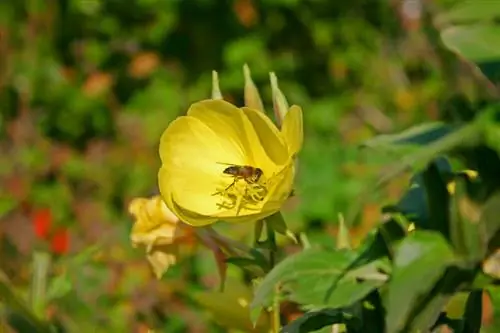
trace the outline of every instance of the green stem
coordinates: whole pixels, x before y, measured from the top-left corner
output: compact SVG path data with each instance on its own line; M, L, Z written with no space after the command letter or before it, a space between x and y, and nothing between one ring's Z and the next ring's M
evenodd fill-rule
M45 310L47 280L50 263L51 259L49 253L38 252L33 253L33 267L32 280L30 294L30 301L33 309L36 315L41 318L43 317Z
M243 243L230 239L218 233L217 231L210 227L205 227L203 228L197 228L196 232L200 238L204 239L209 236L212 239L228 253L231 255L243 255L251 253L251 248Z
M266 223L267 237L269 248L269 261L271 270L273 269L276 263L276 255L277 249L276 236L275 231L270 223ZM272 310L272 323L273 333L279 333L281 328L280 317L279 287L278 284L275 288L274 292Z

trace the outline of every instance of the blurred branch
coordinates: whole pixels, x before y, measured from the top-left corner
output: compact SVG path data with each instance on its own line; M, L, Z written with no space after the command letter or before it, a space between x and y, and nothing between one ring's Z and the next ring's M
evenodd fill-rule
M388 133L392 131L394 127L391 119L378 109L372 106L359 106L354 109L354 112L358 118L366 124L370 126L374 129L379 133Z

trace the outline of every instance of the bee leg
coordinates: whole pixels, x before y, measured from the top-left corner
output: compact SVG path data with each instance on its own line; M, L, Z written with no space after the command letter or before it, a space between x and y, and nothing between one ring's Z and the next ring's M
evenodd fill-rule
M213 193L212 196L222 194L227 191L233 186L235 185L237 179L233 179L235 180L228 186L224 189L224 190Z

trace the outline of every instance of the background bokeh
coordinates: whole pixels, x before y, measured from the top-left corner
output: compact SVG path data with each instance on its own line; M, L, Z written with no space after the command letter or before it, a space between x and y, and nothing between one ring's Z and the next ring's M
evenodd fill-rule
M161 332L225 332L243 327L246 317L236 310L229 323L214 322L212 314L228 313L241 298L249 298L250 288L241 283L239 270L229 271L230 287L224 297L215 294L219 278L211 252L193 251L159 281L155 280L141 250L130 247L129 234L133 221L126 208L131 198L156 194L156 174L159 164L157 149L159 137L170 121L187 110L191 102L210 97L212 69L218 71L224 98L241 106L243 97L243 66L246 62L271 114L269 72L274 71L289 102L303 106L306 135L297 182L297 196L287 209L288 222L295 231L306 231L310 242L334 243L339 212L344 214L363 192L377 165L355 146L374 135L396 131L418 122L443 116L440 104L462 95L474 99L479 90L469 69L458 64L439 45L431 17L454 1L372 0L333 1L329 0L188 0L4 0L0 2L0 268L21 295L27 295L39 255L49 253L52 257L49 274L46 315L60 321L68 332L146 332L149 327ZM378 221L380 205L394 200L405 184L404 180L391 185L382 197L364 206L359 224L350 227L355 242ZM251 236L252 226L223 226L226 236L244 240Z

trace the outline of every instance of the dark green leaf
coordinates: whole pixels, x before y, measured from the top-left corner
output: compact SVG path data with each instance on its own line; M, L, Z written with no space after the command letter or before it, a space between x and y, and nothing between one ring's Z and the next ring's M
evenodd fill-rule
M352 315L341 309L324 309L322 310L309 312L287 325L282 329L282 333L307 333L318 330L326 326L341 323L355 322L357 320Z
M485 75L487 79L497 85L500 83L500 61L496 60L492 61L488 61L484 62L484 61L476 64L479 68L481 72Z
M389 152L404 149L404 147L419 146L425 145L435 141L445 136L453 131L453 127L441 122L434 122L432 123L426 123L412 127L397 134L392 134L380 135L363 143L361 147L371 148Z
M440 234L432 232L417 230L404 239L397 248L393 263L393 272L389 284L387 304L387 315L386 320L387 328L387 332L399 332L404 326L418 298L424 295L432 289L437 281L443 274L448 266L454 263L455 259L454 255L450 247L446 241Z
M432 328L431 329L433 332L443 326L447 326L448 328L452 329L452 332L460 332L463 326L463 324L462 320L458 319L452 319L448 317L447 317L446 313L442 312L439 316L436 322Z
M382 302L382 299L378 290L375 290L369 295L364 300L361 305L361 311L360 317L362 324L360 328L355 331L361 333L365 332L376 333L385 333L385 309Z
M481 329L482 319L482 307L483 303L482 299L483 291L481 290L473 290L469 295L466 305L464 316L463 328L462 333L480 333Z
M445 184L446 175L451 173L451 167L447 159L443 157L439 157L432 162L425 171L417 173L411 178L409 188L394 208L392 212L398 212L404 215L410 221L415 223L418 228L431 229L437 230L432 227L433 223L431 223L429 215L429 207L428 202L432 201L437 194L432 193L426 194L433 191L425 188L438 189L440 199L447 195ZM431 209L436 210L443 207L433 207ZM433 180L437 180L437 184L432 184ZM439 220L439 218L433 218L433 220ZM442 211L440 215L444 215Z
M428 209L429 215L429 220L427 226L428 229L440 232L446 239L449 239L449 212L448 208L449 204L449 196L446 179L435 164L431 163L423 173L423 177Z

